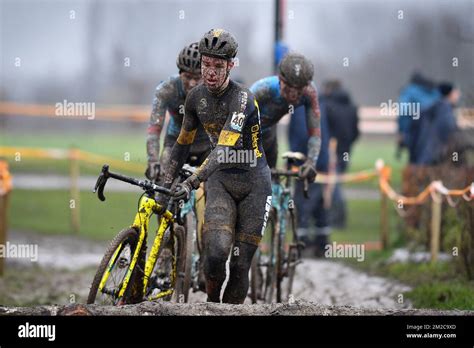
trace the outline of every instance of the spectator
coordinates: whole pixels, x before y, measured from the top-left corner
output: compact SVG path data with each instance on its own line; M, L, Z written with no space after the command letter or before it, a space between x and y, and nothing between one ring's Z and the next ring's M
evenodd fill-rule
M410 162L414 164L423 165L435 165L441 161L451 137L458 130L453 110L459 100L461 94L459 90L449 83L441 83L438 89L442 98L432 106L426 110L421 112L418 122L413 122L411 129L415 138L410 142Z
M325 85L329 85L323 90L329 92L323 98L327 115L328 124L330 136L337 140L337 145L336 152L337 160L336 169L337 173L342 174L346 172L350 157L351 148L353 144L359 136L357 107L353 104L349 95L341 86L340 82L334 81L330 81ZM342 190L341 184L337 183L334 188L331 206L329 213L329 222L331 226L339 228L345 228L347 218L346 205Z
M434 83L417 72L415 72L412 76L410 81L401 91L399 99L399 103L411 103L418 103L420 107L420 114L428 109L436 103L440 99L440 94ZM411 139L412 135L411 133L413 118L404 115L398 117L398 147L397 156L399 157L403 148L408 148L411 143L416 142L416 139Z
M297 236L306 244L307 248L306 253L313 253L321 258L324 254L325 247L329 242L330 230L327 217L327 212L324 206L324 185L317 183L310 183L308 190L309 198L304 198L303 183L300 181L296 181L294 197L297 211L298 227ZM305 118L305 113L304 106L296 108L290 119L289 132L289 136L290 150L307 154L308 135ZM324 104L320 102L321 118L321 147L316 168L318 172L327 172L328 168L328 155L329 133L327 118L324 109ZM312 226L316 227L313 230Z

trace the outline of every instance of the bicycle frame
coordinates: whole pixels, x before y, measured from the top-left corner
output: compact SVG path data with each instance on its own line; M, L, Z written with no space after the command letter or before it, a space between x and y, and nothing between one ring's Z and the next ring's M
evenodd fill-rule
M118 295L119 300L123 297L138 259L141 249L149 228L149 222L151 217L161 211L161 207L154 199L144 196L140 199L139 209L131 226L139 231L139 239L136 248L120 289ZM161 214L159 227L151 249L150 254L146 261L144 275L143 296L145 296L149 279L156 263L164 234L168 227L173 224L175 220L173 214L167 209L165 213ZM109 262L107 269L102 278L98 290L102 291L110 274L110 272L121 249L122 245L120 245ZM154 296L150 296L147 300L155 300L173 294L174 288L171 288ZM171 282L174 287L176 276L176 260L173 255L171 277Z
M290 178L286 178L287 182L285 186L280 182L272 183L272 207L276 210L279 224L279 232L283 238L285 233L286 235L287 211L294 209L294 202L292 198L289 186L289 182Z

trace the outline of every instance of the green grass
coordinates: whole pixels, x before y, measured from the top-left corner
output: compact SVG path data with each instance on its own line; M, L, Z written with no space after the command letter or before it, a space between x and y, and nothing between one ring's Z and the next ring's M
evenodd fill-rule
M347 228L345 229L333 229L331 239L337 242L360 243L371 241L376 241L380 240L380 202L377 200L351 200L347 202L348 215ZM397 237L396 229L397 217L396 213L394 209L389 209L390 219L390 223L391 239L396 239Z
M17 133L7 133L2 136L0 146L23 147L50 148L68 149L72 147L75 147L81 150L123 161L127 159L132 163L140 163L145 171L146 165L145 133L133 130L127 133L95 134L91 135L86 132L68 132L60 134L56 133L44 133L33 137L27 134ZM12 174L20 172L27 173L47 173L68 174L69 170L69 160L42 159L36 159L23 156L19 162L12 158L8 158ZM89 164L82 162L80 168L81 174L92 175L96 175L100 170L100 164ZM142 176L142 174L135 171L120 170L120 172Z
M421 284L413 290L406 293L407 298L411 299L417 308L455 309L474 310L474 284L460 281L452 281L450 282L434 282L430 284Z
M452 309L474 310L474 281L470 281L457 271L456 266L453 262L419 263L407 262L388 263L387 259L391 256L393 249L382 251L370 251L366 252L364 262L357 262L351 259L343 260L353 266L375 275L391 278L411 286L412 290L405 293L405 297L411 301L415 308ZM404 241L398 240L393 246L401 246Z
M49 234L73 234L70 222L71 211L69 201L70 197L67 191L59 190L37 191L14 190L11 195L9 213L9 224L12 229L34 231ZM82 191L80 197L80 236L100 240L109 240L117 234L119 230L131 225L137 208L137 202L140 194L110 192L106 193L107 201L101 202L92 192Z
M8 146L36 147L45 148L58 148L67 149L71 147L76 147L82 150L113 157L122 158L125 152L129 152L132 160L146 159L145 136L145 132L142 133L132 129L130 132L124 132L97 134L88 134L87 132L41 133L35 136L19 133L5 133L2 137L1 146Z
M366 136L362 138L354 145L350 159L351 161L349 172L358 172L363 170L375 168L375 163L377 159L383 159L386 165L390 166L392 169L392 173L391 182L394 187L400 187L401 179L401 172L404 166L407 162L406 152L399 161L395 156L395 142L390 137L386 139L372 139ZM360 187L369 187L377 189L377 180L376 179L366 182L353 184L349 184L349 186Z

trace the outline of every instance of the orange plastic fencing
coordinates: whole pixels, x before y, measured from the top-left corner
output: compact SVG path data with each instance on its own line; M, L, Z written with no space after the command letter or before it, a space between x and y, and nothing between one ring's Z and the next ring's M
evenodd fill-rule
M418 194L417 196L409 197L399 194L390 186L389 181L391 173L391 169L383 164L383 162L379 162L376 166L379 174L379 185L380 189L387 197L393 201L401 202L405 205L419 205L424 203L430 197L434 200L436 200L436 194L446 197L448 203L452 206L456 205L452 199L452 197L461 197L467 201L471 201L474 196L474 183L462 189L448 189L443 185L442 181L433 181Z
M5 195L12 190L12 181L11 176L8 169L8 163L5 161L0 161L0 196Z
M150 106L140 105L122 105L118 106L103 106L95 108L95 119L113 121L128 121L145 122L149 120L151 110ZM33 117L65 117L57 115L57 109L55 104L24 104L12 102L0 102L0 115L32 116Z
M452 204L452 197L460 197L469 202L474 196L474 183L464 188L458 189L448 189L443 185L441 181L433 181L423 190L417 196L409 197L397 193L390 185L391 168L385 165L382 160L378 160L375 169L339 175L335 174L319 173L315 182L324 184L335 183L362 182L378 177L380 191L393 201L401 202L405 205L418 205L422 204L435 193L447 197L448 203ZM19 153L22 157L56 159L75 159L87 163L101 166L106 163L115 168L132 171L143 174L144 168L142 164L134 162L129 162L106 156L96 154L77 149L40 148L20 147L0 147L0 156L5 157L16 157Z

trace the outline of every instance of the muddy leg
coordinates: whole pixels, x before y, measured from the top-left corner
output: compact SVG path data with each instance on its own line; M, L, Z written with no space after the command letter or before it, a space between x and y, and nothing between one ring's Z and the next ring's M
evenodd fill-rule
M220 294L223 283L226 277L226 264L232 243L232 235L228 230L216 229L208 229L204 234L204 271L206 279L206 291L208 295L208 302L220 302Z
M230 270L229 279L223 297L223 303L241 304L243 303L247 295L249 284L249 271L254 253L257 249L258 246L238 241L236 241L232 250L232 254L230 262Z

